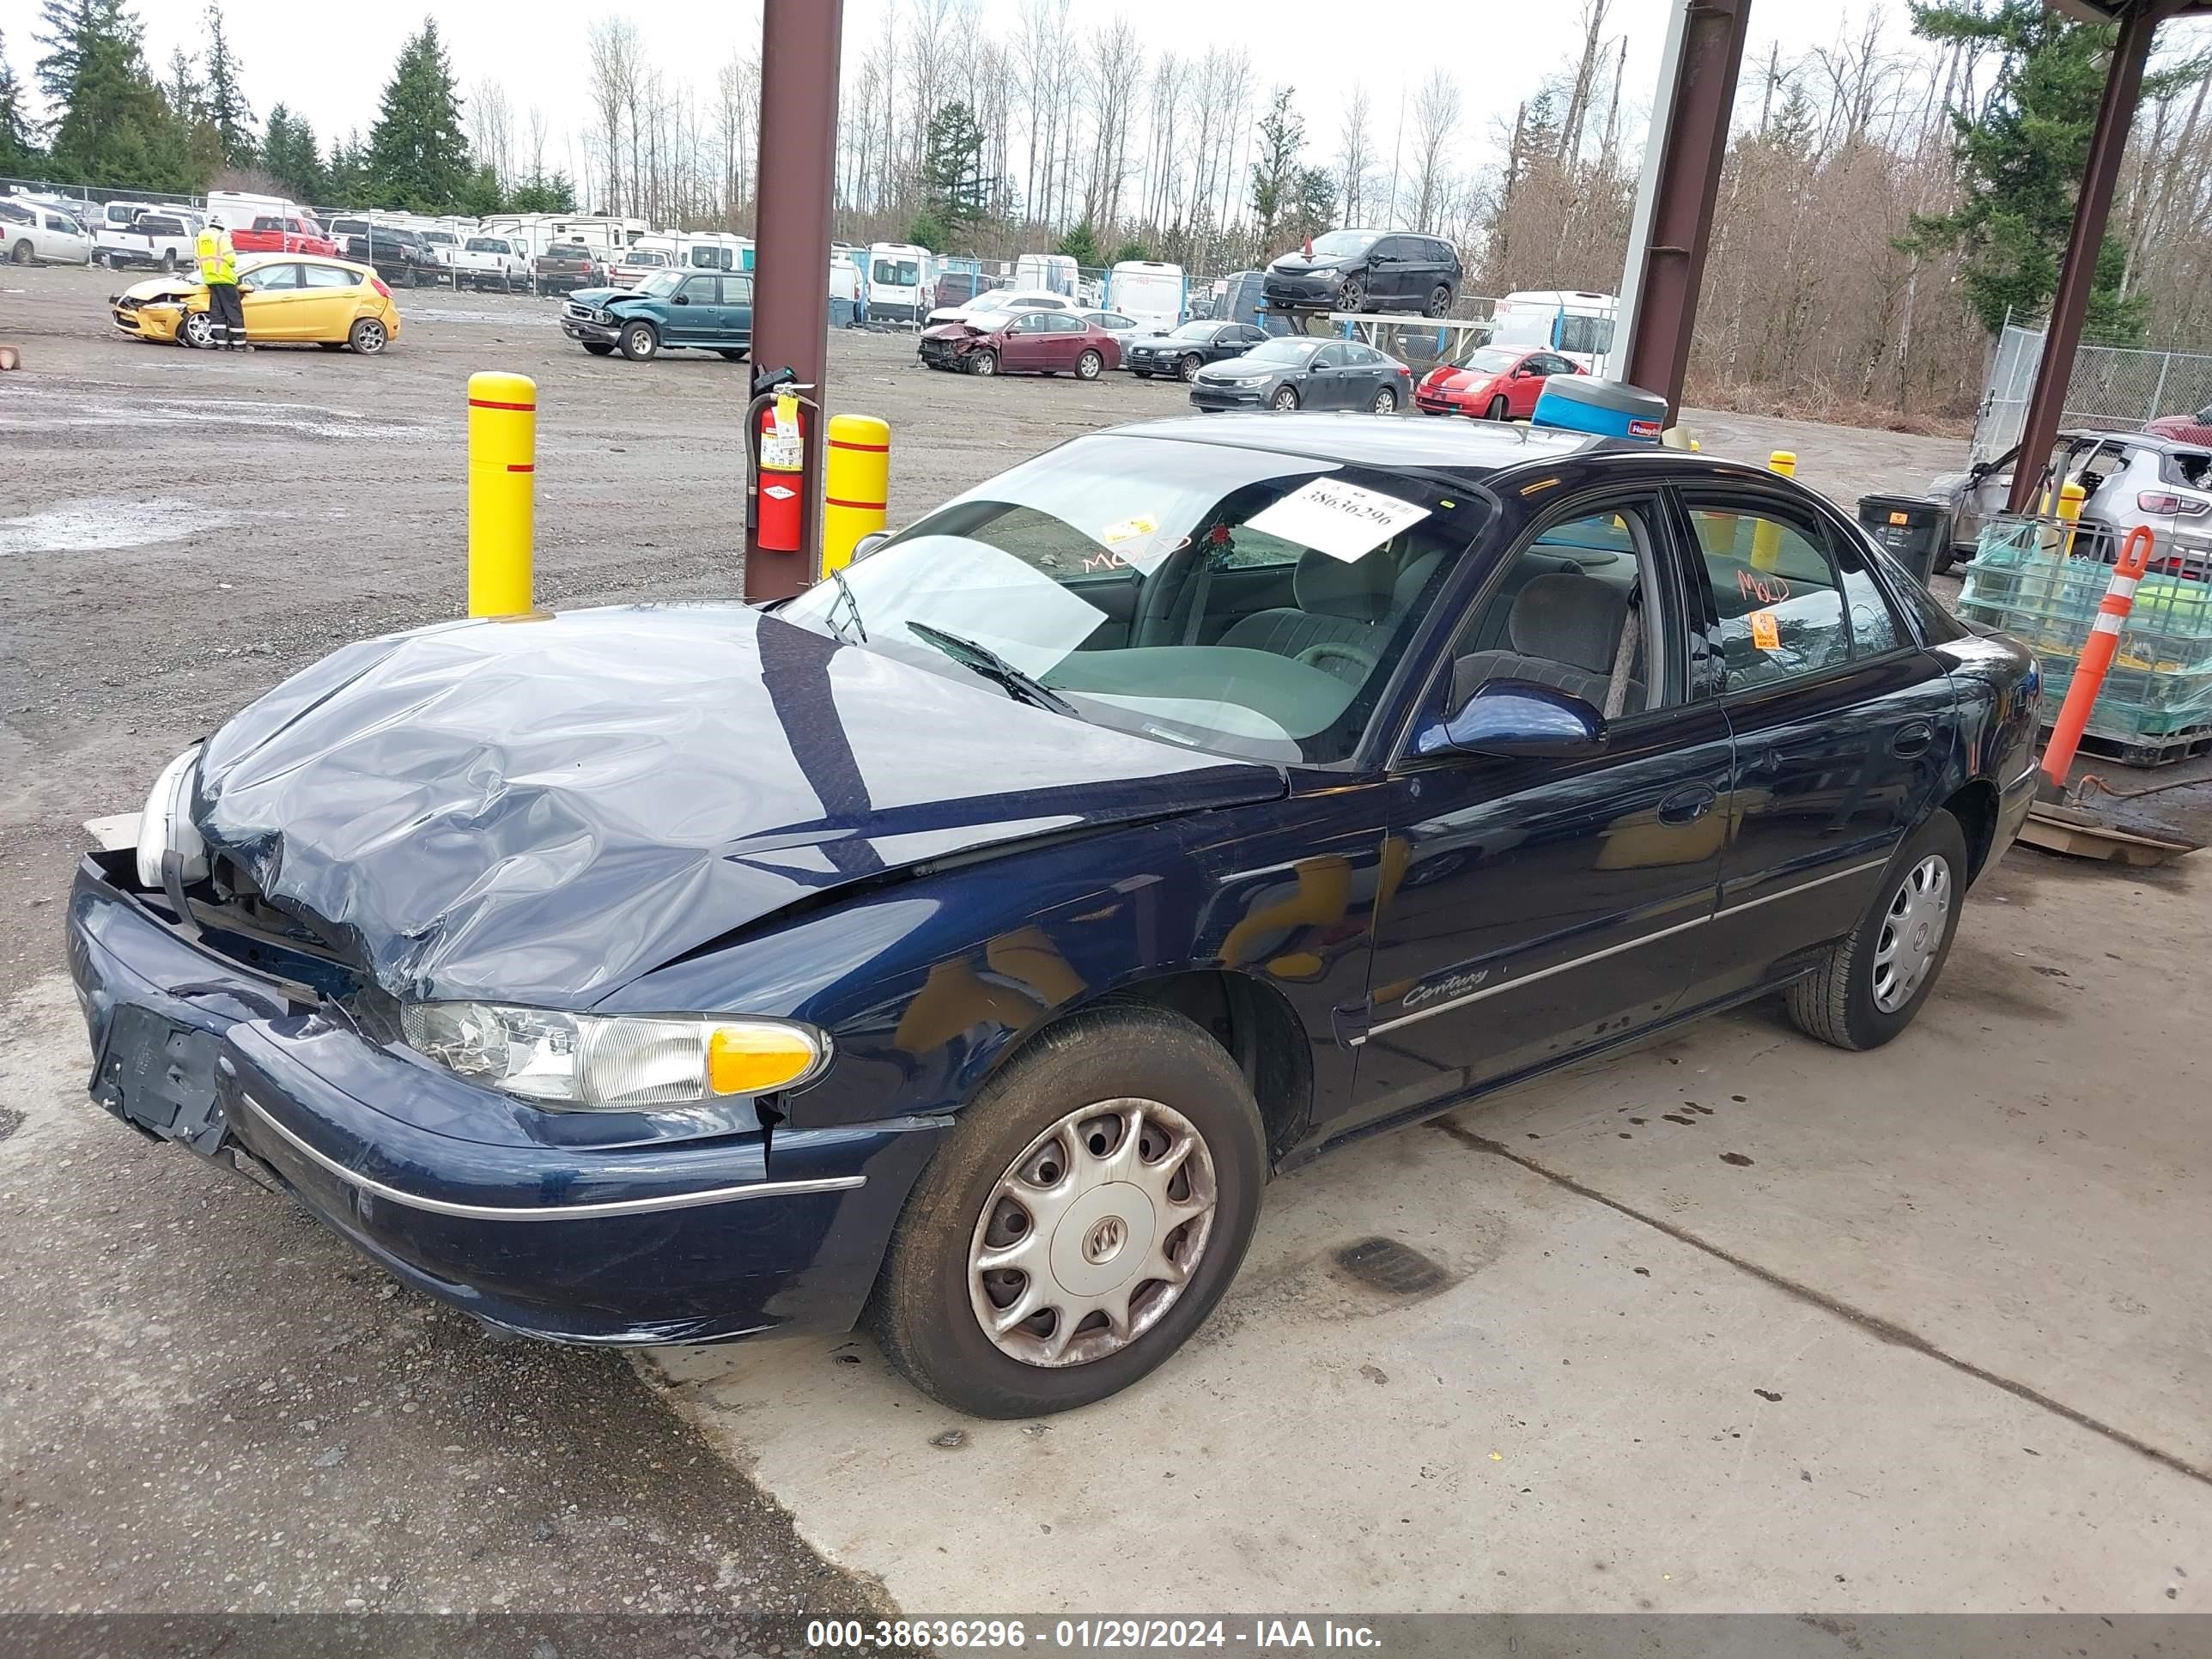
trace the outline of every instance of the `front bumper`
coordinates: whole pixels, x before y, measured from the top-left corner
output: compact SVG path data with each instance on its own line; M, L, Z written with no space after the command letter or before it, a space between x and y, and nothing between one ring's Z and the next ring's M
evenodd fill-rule
M564 307L561 319L562 332L570 339L611 345L619 343L620 324L605 323L577 315L569 308Z
M1413 395L1414 406L1422 412L1435 415L1455 415L1473 416L1479 410L1470 399L1455 392L1437 392L1417 387Z
M175 341L185 313L181 307L161 306L135 307L118 303L111 305L111 317L119 330L130 337L167 344Z
M1263 406L1267 386L1265 383L1252 386L1225 386L1194 380L1190 386L1190 402L1202 410L1211 411Z
M1262 295L1271 308L1326 307L1334 303L1345 281L1343 273L1332 272L1307 275L1280 275L1269 271L1263 279Z
M329 1003L309 1007L289 988L185 936L160 902L127 890L127 852L88 856L76 878L68 925L69 960L92 1042L94 1098L127 1124L220 1162L272 1177L310 1212L398 1278L497 1327L574 1344L709 1343L764 1332L848 1329L866 1299L905 1194L942 1133L942 1120L915 1120L812 1132L743 1133L641 1146L578 1146L515 1136L507 1104L393 1045L377 1043Z
M919 343L918 356L925 365L934 368L957 369L963 366L967 353L948 342L925 338Z

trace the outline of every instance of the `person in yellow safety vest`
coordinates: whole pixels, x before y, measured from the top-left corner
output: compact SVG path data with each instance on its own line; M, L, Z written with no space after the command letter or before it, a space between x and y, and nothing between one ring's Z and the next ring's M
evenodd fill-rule
M247 337L234 246L220 219L210 218L197 239L196 252L200 278L208 289L211 347L225 349L252 349Z

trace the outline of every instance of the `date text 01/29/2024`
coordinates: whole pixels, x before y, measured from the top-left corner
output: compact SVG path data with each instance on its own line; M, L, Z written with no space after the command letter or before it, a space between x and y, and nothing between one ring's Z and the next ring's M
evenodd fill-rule
M1320 1650L1380 1651L1381 1638L1369 1625L1295 1618L1252 1619L1239 1626L1221 1619L1089 1618L1031 1622L1018 1619L945 1619L812 1620L805 1628L809 1650L862 1651L917 1648L984 1650L1034 1648L1073 1652L1143 1651L1235 1648L1258 1654Z

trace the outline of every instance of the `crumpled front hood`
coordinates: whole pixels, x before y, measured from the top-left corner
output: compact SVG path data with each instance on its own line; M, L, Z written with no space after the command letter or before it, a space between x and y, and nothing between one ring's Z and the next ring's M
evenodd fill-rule
M194 817L211 848L237 861L267 896L319 917L391 994L584 1006L666 960L816 894L954 853L1050 832L1274 798L1286 787L1277 768L1209 757L1014 702L987 682L935 673L732 605L631 607L441 626L350 645L249 705L204 745Z
M567 295L569 300L581 305L602 307L610 301L617 299L638 297L633 289L603 287L574 289Z
M1267 269L1271 271L1286 275L1300 275L1340 271L1348 264L1358 264L1360 261L1339 256L1316 255L1310 257L1300 252L1285 255L1273 261Z

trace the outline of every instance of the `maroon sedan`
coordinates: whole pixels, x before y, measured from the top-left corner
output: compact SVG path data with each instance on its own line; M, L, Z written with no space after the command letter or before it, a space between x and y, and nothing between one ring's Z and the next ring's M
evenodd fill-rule
M1103 370L1118 367L1120 352L1115 338L1073 312L1036 311L1000 316L988 313L971 321L945 324L925 331L920 337L920 358L928 367L983 375L1024 373L1048 374L1070 373L1085 380L1096 380Z
M2212 445L2212 404L2191 414L2161 416L2148 422L2145 429L2149 433L2192 445Z
M1583 372L1572 361L1547 350L1491 345L1474 351L1459 365L1439 366L1423 379L1413 394L1416 406L1425 414L1460 415L1499 420L1531 418L1546 379L1553 374L1572 374Z

